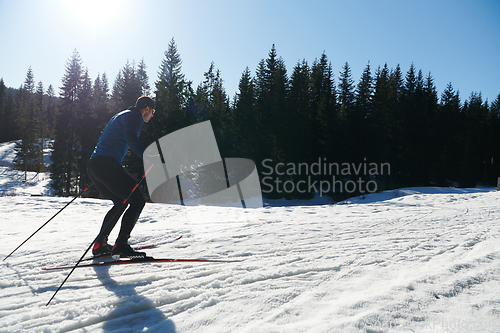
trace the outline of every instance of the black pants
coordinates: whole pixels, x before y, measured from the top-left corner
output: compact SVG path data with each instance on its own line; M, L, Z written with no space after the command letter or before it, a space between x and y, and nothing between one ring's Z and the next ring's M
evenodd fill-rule
M99 156L95 156L89 160L87 167L87 171L90 178L103 196L113 201L114 205L110 211L105 216L100 232L100 240L106 236L106 239L122 214L123 216L119 233L116 243L127 243L131 232L134 227L145 204L144 198L139 188L135 190L129 200L127 205L123 204L124 200L129 196L136 183L132 176L128 174L116 159L109 157Z

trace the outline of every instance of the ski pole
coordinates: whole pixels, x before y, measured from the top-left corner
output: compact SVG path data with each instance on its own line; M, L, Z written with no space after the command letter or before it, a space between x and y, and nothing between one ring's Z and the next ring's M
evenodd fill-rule
M100 234L93 240L93 241L85 251L81 257L73 267L69 273L54 293L46 305L47 306L49 305L58 292L69 278L70 276L79 264L83 259L93 245L97 240L99 238ZM129 195L122 203L122 207L128 202L134 192L154 165L153 163L148 169L142 176L138 183L134 186ZM120 210L119 210L114 214L116 215ZM108 223L108 224L111 223L112 218Z
M47 221L23 242L8 255L2 260L4 261L8 258L15 252L30 239L39 231L53 219L62 211L67 207L75 200L79 197L91 187L94 186L92 182L88 187L83 190L69 202L61 209Z

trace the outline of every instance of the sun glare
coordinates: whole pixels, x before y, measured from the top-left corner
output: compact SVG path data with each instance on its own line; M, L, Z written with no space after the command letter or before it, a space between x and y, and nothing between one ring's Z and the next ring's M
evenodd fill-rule
M105 33L109 30L118 25L120 13L123 6L123 0L72 0L63 2L65 8L64 12L67 17L76 28L90 34Z

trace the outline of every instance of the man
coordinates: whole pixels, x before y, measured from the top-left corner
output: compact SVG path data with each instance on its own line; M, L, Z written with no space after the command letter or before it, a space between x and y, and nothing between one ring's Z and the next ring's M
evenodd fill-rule
M123 257L144 257L146 253L134 251L128 244L128 240L133 229L145 204L142 192L139 188L132 192L137 183L130 174L120 165L130 149L136 155L141 158L145 149L138 139L143 123L147 123L154 116L154 102L150 97L142 96L137 99L135 107L131 107L113 116L102 133L87 166L88 175L103 196L113 201L114 205L105 217L98 237L93 247L94 256L107 255L119 255ZM123 213L120 232L113 248L107 242L108 236ZM128 204L124 204L124 200L131 195Z

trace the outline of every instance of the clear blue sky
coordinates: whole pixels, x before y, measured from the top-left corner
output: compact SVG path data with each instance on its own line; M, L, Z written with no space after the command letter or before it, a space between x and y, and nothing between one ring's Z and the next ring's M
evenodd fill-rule
M106 72L111 87L118 73L128 61L137 63L144 58L152 85L156 81L158 70L170 40L174 37L183 63L182 70L188 80L192 80L194 89L201 82L212 61L221 73L227 93L232 100L242 73L247 66L254 73L260 59L265 59L274 43L278 54L284 59L289 75L298 61L305 59L311 64L324 51L331 62L336 79L345 62L349 62L356 84L369 60L373 70L385 63L392 69L399 63L405 74L412 63L426 75L431 72L440 95L450 81L460 93L463 102L472 91L482 92L483 98L492 102L500 93L500 1L496 0L426 0L412 1L398 0L300 1L254 0L250 1L228 0L81 0L0 0L0 30L1 34L0 75L7 86L17 88L24 82L28 68L32 67L36 83L42 81L46 89L51 83L58 94L66 64L74 49L78 51L93 81L99 73Z

